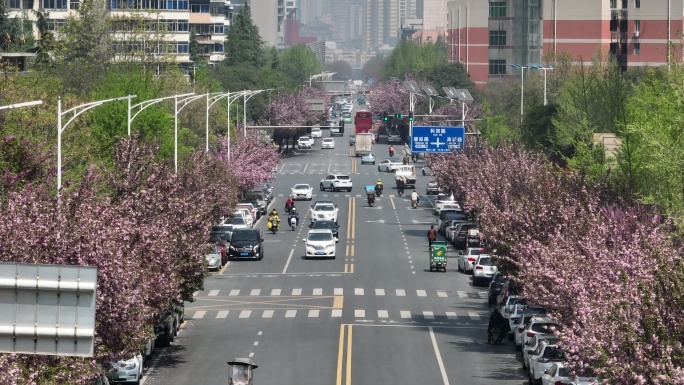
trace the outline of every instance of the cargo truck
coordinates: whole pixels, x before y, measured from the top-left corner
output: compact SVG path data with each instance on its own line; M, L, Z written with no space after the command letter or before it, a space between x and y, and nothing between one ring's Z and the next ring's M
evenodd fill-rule
M367 133L358 133L355 135L354 150L354 156L358 157L366 155L371 153L372 151L373 140L372 139L373 134Z

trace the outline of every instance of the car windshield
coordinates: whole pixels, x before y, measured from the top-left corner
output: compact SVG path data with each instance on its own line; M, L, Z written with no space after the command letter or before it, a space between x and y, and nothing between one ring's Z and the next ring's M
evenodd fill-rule
M557 344L560 340L559 338L555 338L551 337L549 338L542 338L538 339L537 344L538 346L542 341L546 341L548 344L553 345Z
M338 176L337 179L340 180L350 180L350 177L348 176Z
M309 233L308 236L308 240L311 241L332 241L333 238L332 233L326 232L322 233Z
M564 352L561 348L553 347L549 346L544 350L543 357L548 359L561 361L559 360L564 360L565 356Z
M231 223L234 225L244 225L245 223L245 221L243 217L242 216L238 217L232 218Z
M480 255L480 249L469 249L469 254L472 255Z
M334 206L330 205L319 205L315 207L315 211L334 211Z
M295 185L294 188L296 190L308 190L310 188L309 185L301 184L297 185Z
M213 226L211 231L213 232L220 233L230 232L233 230L233 226L229 225L225 225L223 226Z
M325 138L323 141L327 143L334 142L334 140L330 138Z
M314 131L318 132L316 131L321 131L321 129L317 127L313 127L312 129L312 133Z
M334 222L330 221L315 221L312 228L317 229L336 229Z
M531 331L539 333L553 333L553 332L557 327L558 326L554 323L536 323L531 326Z
M254 241L258 240L258 233L255 231L238 231L234 232L231 240L234 241Z
M478 265L485 266L493 266L493 264L491 260L491 258L480 258L478 264Z

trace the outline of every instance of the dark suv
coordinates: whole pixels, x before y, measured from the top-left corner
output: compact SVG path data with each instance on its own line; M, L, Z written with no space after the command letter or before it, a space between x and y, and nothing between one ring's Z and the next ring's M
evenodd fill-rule
M497 299L503 287L507 280L500 272L496 272L489 284L488 297L488 305L494 305L497 303Z
M259 229L251 228L246 228L242 229L237 229L232 232L228 255L228 260L241 259L263 259L263 239Z

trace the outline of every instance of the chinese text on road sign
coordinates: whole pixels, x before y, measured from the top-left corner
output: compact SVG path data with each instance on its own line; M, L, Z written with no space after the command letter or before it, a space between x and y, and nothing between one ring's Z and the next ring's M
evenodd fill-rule
M418 153L424 152L431 153L446 153L461 150L465 142L465 131L464 127L441 126L413 126L411 142L411 151Z

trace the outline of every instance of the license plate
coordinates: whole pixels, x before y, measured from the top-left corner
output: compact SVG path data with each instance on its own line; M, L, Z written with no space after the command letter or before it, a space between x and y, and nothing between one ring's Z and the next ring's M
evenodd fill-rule
M242 252L241 251L240 256L248 256L248 253L246 252Z
M485 274L485 277L490 278L491 278L493 274Z
M325 252L316 252L316 255L325 255Z

